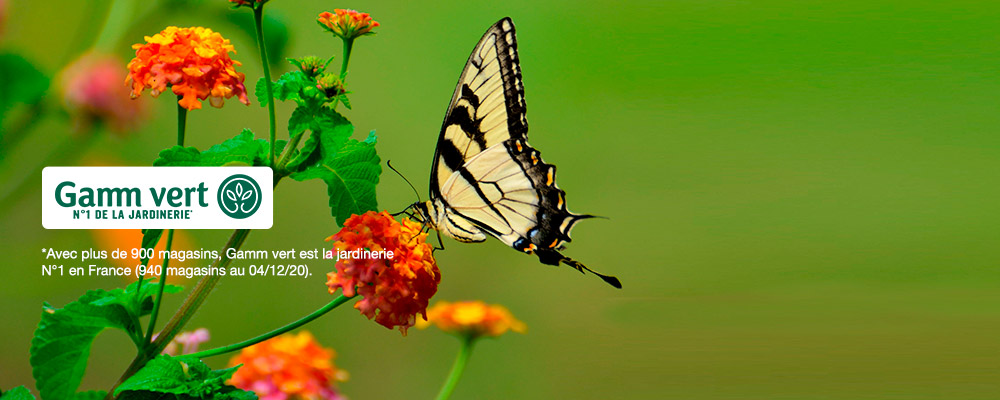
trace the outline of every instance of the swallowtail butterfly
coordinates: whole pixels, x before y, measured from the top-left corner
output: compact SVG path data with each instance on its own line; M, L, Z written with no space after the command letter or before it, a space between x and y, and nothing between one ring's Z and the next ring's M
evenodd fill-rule
M566 206L565 193L555 183L556 166L543 162L539 152L528 144L525 98L514 26L510 18L503 18L489 28L474 48L460 77L447 111L438 141L430 176L430 200L411 205L422 222L461 242L483 242L489 234L516 250L537 255L542 263L552 265L566 264L582 272L588 270L616 288L622 288L617 278L592 271L581 263L562 255L563 243L571 241L570 232L576 223L593 215L571 213Z

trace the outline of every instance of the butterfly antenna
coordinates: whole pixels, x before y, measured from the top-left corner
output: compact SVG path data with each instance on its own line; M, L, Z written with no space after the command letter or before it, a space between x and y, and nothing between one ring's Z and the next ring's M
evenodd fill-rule
M414 186L407 178L391 165L391 160L387 160L387 164L390 169L398 175L410 186L414 193L417 199L417 203L421 202L420 196L418 192L415 188Z

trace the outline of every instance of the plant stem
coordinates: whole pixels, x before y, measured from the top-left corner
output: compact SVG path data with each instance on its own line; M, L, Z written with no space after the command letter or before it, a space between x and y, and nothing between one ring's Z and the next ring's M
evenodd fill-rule
M177 116L177 145L182 146L184 145L185 138L186 124L187 109L182 106L178 103L177 106L178 113ZM178 94L178 102L183 98L184 97Z
M189 354L189 356L200 358L215 356L231 352L265 341L274 337L295 329L316 319L353 298L341 295L321 308L300 319L289 324L258 336L244 341L229 345L199 352Z
M276 127L275 106L270 70L263 33L263 10L264 4L253 7L256 36L261 59L265 82L266 91L268 99L269 125L269 137L270 143L269 164L273 169L275 165L276 152L274 144L276 140Z
M340 74L340 78L342 85L346 86L346 82L347 70L355 38L350 39L343 39L343 52L341 69ZM335 110L340 103L339 96L334 102L332 108Z
M462 346L458 355L454 363L447 379L436 398L438 400L445 400L449 399L457 384L460 379L466 364L471 354L474 343L476 339L473 335L469 335L462 338Z
M166 284L165 283L165 274L169 264L170 258L169 256L174 235L174 229L169 229L165 245L166 255L164 258L163 264L160 270L159 279L159 284L158 293L154 300L154 305L151 314L146 334L146 338L144 343L151 343L157 320Z
M346 79L347 73L347 69L353 45L354 39L344 39L343 53L341 70L340 74L340 78L342 82Z

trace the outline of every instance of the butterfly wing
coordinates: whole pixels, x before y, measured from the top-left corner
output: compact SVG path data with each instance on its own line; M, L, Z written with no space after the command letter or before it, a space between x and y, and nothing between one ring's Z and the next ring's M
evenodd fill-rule
M564 242L570 242L570 231L578 221L593 216L571 213L566 206L565 193L555 183L555 166L542 161L539 152L528 144L526 110L514 26L510 18L504 18L489 28L474 49L467 62L454 93L439 136L430 182L431 204L436 211L439 230L461 241L480 241L484 232L496 237L512 248L537 256L545 264L557 265L561 262L583 271L585 266L558 253ZM617 279L597 274L616 287L621 287Z

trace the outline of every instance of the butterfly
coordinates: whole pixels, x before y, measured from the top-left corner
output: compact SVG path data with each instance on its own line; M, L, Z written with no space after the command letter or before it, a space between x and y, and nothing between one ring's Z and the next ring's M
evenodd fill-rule
M438 140L430 177L430 200L409 206L416 211L415 218L444 234L461 242L483 242L489 234L522 253L536 254L541 263L551 265L567 264L581 272L591 272L616 288L622 288L617 278L595 272L584 265L561 254L575 224L594 215L573 214L567 209L564 192L555 183L556 166L543 162L538 151L527 143L526 108L514 26L510 18L502 18L486 31L467 60L448 108Z

